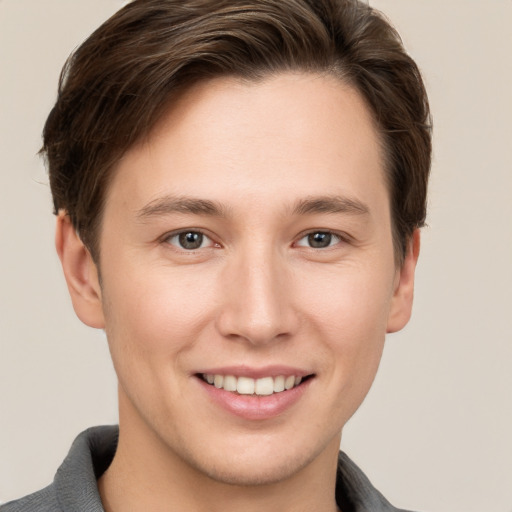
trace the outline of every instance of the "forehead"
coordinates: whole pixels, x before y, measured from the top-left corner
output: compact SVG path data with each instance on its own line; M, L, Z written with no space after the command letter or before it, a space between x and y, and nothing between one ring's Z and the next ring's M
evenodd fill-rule
M134 209L139 208L165 194L181 196L207 197L235 206L239 198L242 208L248 197L265 199L280 193L281 201L296 201L298 196L331 194L347 196L368 195L377 187L381 193L385 183L379 137L369 110L358 92L335 77L310 74L287 73L268 78L259 82L248 82L232 78L219 78L193 86L174 102L146 139L127 151L115 171L107 197L107 204L119 197L129 197Z

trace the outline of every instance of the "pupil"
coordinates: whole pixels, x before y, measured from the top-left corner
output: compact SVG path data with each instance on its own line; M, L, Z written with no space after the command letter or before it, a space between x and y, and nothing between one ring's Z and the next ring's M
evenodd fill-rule
M179 241L181 246L186 249L198 249L202 244L203 240L203 236L201 233L193 232L189 232L187 233L183 233L179 235Z
M309 235L308 240L311 247L316 248L322 248L327 247L331 244L332 235L329 233L318 232Z

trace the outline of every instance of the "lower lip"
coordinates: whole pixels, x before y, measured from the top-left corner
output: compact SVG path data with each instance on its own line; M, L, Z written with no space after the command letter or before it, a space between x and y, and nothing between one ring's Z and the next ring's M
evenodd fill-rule
M196 377L213 402L232 414L247 420L264 420L273 418L282 414L298 402L305 392L313 379L308 379L292 389L265 396L247 395L242 395L217 388L203 381L200 377Z

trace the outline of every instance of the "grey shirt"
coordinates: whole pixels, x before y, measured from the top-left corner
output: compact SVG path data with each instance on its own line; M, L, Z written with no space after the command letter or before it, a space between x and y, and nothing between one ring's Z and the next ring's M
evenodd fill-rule
M64 461L57 471L53 483L46 488L20 499L0 506L0 512L104 512L97 485L97 480L108 467L112 460L116 450L118 438L118 426L103 426L88 429L77 437ZM392 506L372 485L365 475L344 453L340 451L336 487L336 501L342 512L406 512Z

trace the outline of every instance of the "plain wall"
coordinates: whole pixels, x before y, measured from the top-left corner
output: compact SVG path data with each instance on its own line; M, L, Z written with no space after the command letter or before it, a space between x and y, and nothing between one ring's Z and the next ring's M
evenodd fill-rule
M504 0L374 0L369 3L383 10L402 34L406 46L422 68L430 94L435 128L435 150L430 199L429 227L424 230L413 318L405 331L389 337L380 370L369 397L345 429L342 446L395 505L432 512L512 512L512 128L512 30L512 1ZM70 51L124 2L117 0L0 0L0 501L6 501L48 485L77 433L90 425L116 422L116 382L103 333L86 328L75 318L53 246L54 221L46 173L36 154L41 144L40 131L55 98L59 70Z

